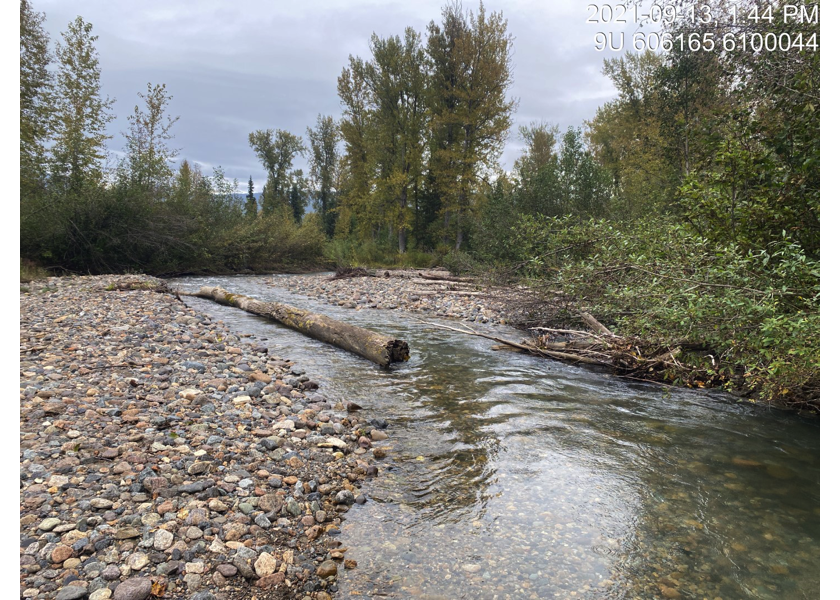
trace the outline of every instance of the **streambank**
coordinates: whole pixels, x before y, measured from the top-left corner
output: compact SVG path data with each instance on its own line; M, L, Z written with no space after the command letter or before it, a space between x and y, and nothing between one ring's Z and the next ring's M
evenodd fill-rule
M512 325L521 329L524 336L510 339L507 348L525 345L530 353L576 364L597 364L622 377L697 389L723 388L731 392L733 401L764 405L818 416L820 403L818 386L784 391L768 400L762 396L761 382L749 378L748 365L717 355L710 345L699 342L665 342L633 336L609 335L605 338L598 336L605 330L586 313L561 324L565 329L550 329L557 326L557 307L568 301L559 296L547 298L537 288L521 285L494 286L477 279L453 277L447 272L411 269L389 270L368 271L369 275L337 279L330 273L291 275L256 276L266 288L279 288L345 309L372 309L412 313L424 318L457 319L468 324ZM565 309L574 313L574 306Z
M746 366L725 363L703 344L669 344L632 337L613 336L607 329L607 338L598 337L605 332L600 324L587 321L592 318L584 312L578 323L564 325L573 329L556 330L557 307L568 301L560 297L546 299L539 289L520 285L492 286L481 281L455 277L444 271L379 269L370 271L370 275L336 279L329 273L265 277L262 281L267 287L277 287L343 308L359 310L366 308L402 311L416 314L425 319L436 318L456 319L469 324L512 325L522 330L525 343L537 355L558 358L558 352L567 355L566 362L585 364L596 363L625 378L699 389L724 387L731 392L733 401L767 405L760 397L761 389L749 389L745 384ZM805 397L792 394L777 398L772 406L799 412L819 414L819 392Z

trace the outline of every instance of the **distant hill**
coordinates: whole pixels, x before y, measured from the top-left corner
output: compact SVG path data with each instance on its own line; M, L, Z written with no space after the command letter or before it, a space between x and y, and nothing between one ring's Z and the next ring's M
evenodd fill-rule
M309 201L305 204L304 209L305 213L315 212L314 202ZM247 197L247 193L238 193L233 196L241 202L244 207ZM261 207L261 202L262 192L254 192L254 195L257 201L258 207Z

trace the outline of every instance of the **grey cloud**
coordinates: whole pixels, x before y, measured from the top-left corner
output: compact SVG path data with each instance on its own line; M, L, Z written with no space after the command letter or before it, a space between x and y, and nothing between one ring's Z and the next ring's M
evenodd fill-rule
M283 128L303 137L319 113L339 116L341 109L336 92L337 79L350 54L367 57L370 35L400 35L408 25L424 33L429 22L439 19L442 0L430 0L417 3L389 2L291 2L279 1L131 2L32 0L36 10L47 12L47 29L53 41L77 14L94 24L102 71L103 92L116 99L110 148L121 150L126 120L148 82L165 84L172 95L171 114L180 116L173 145L181 150L181 157L200 164L221 165L229 177L245 182L252 175L259 189L264 178L263 170L247 143L247 133L258 128ZM501 162L509 169L522 148L517 136L518 126L543 119L563 127L578 126L594 116L595 110L615 92L599 71L605 55L594 50L592 38L596 30L586 24L586 2L520 2L486 2L487 11L502 10L509 23L508 31L515 37L513 96L519 99L519 106ZM477 9L477 2L463 2L467 9ZM306 168L303 158L296 166Z

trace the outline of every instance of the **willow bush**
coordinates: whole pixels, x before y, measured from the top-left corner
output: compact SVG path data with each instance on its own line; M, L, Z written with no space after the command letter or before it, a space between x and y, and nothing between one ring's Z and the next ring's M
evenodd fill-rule
M761 251L744 250L735 244L721 245L699 236L681 224L641 222L619 225L601 220L582 221L571 218L523 218L516 231L521 261L517 266L522 273L543 285L547 282L567 300L556 305L557 321L570 323L581 310L587 310L625 336L636 336L660 345L693 349L692 361L733 388L746 389L761 399L791 405L819 403L819 327L820 277L819 260L810 258L786 232Z

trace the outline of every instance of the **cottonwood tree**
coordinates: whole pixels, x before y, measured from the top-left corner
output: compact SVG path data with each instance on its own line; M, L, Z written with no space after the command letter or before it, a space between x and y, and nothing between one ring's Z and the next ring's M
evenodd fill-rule
M603 72L619 90L618 98L599 107L594 118L586 124L589 144L595 157L612 175L614 188L619 192L614 208L616 213L627 220L664 211L673 197L678 174L678 161L674 161L669 151L659 111L660 93L657 77L664 64L664 56L651 52L629 53L621 57L605 60Z
M516 196L518 209L525 214L536 215L558 216L562 213L559 200L558 179L559 168L557 146L560 131L558 126L542 122L519 127L520 137L526 144L525 152L514 162L514 172L518 183Z
M371 39L372 60L366 72L371 93L376 144L375 202L383 208L383 216L389 227L398 231L398 251L404 254L407 244L407 233L411 223L412 214L410 206L416 204L419 182L423 169L424 146L426 123L425 100L425 56L420 34L411 28L406 28L403 40L396 36L380 38L374 34Z
M556 148L560 134L559 126L544 122L534 122L527 126L519 126L520 138L527 144L524 154L514 162L514 170L520 173L535 172L551 163L557 157Z
M258 130L249 134L249 143L267 172L267 179L262 196L262 211L267 214L286 208L294 215L302 214L302 208L293 206L295 201L291 197L293 186L300 187L292 171L293 162L296 156L304 152L305 148L301 138L286 131L278 129ZM298 203L303 201L298 199Z
M319 114L314 129L307 127L307 133L310 144L309 158L310 168L310 175L314 188L313 192L317 209L320 214L323 229L329 238L333 237L335 231L337 186L339 177L339 162L340 158L338 147L340 132L337 124L331 116L323 116Z
M611 196L610 176L607 170L599 165L585 145L581 129L569 127L561 139L558 159L560 187L559 191L564 213L586 218L604 216L608 213Z
M339 130L345 145L345 154L340 161L340 172L345 173L345 189L338 207L337 229L344 236L348 235L355 224L356 228L370 234L371 238L375 236L376 228L379 223L379 216L371 201L375 162L375 132L372 102L372 93L369 86L367 73L369 66L362 58L350 56L350 65L342 69L337 88L340 101L343 107Z
M386 226L389 234L396 230L399 252L405 251L412 220L412 206L416 207L423 167L427 117L425 108L426 59L420 34L407 27L404 37L394 36L383 38L373 34L370 43L372 59L366 62L357 57L350 57L350 67L343 69L337 88L345 111L339 127L347 149L345 167L349 172L347 179L348 189L340 210L341 215L352 214L361 229L370 231L373 238Z
M431 63L429 98L432 131L430 175L440 199L444 220L444 232L454 234L455 250L460 249L464 229L476 206L475 193L482 175L489 173L497 163L507 136L516 102L507 95L512 82L512 61L513 39L507 32L507 22L499 12L488 15L482 2L477 13L465 12L457 1L448 5L443 10L441 26L432 22L428 27L427 49Z
M514 170L518 177L518 186L516 191L517 205L524 214L560 217L571 214L583 217L601 217L607 214L611 198L611 180L609 172L596 161L585 144L581 130L571 127L561 136L558 127L543 123L534 123L530 127L520 127L520 134L527 144L524 154L514 162Z
M51 149L51 179L68 192L79 192L86 183L98 183L102 178L102 162L106 155L105 141L111 137L105 133L107 125L114 117L110 110L114 100L101 95L100 71L98 53L94 44L99 37L92 35L92 25L78 16L61 35L64 41L57 44L55 58L58 66L55 85L55 132L54 143Z

